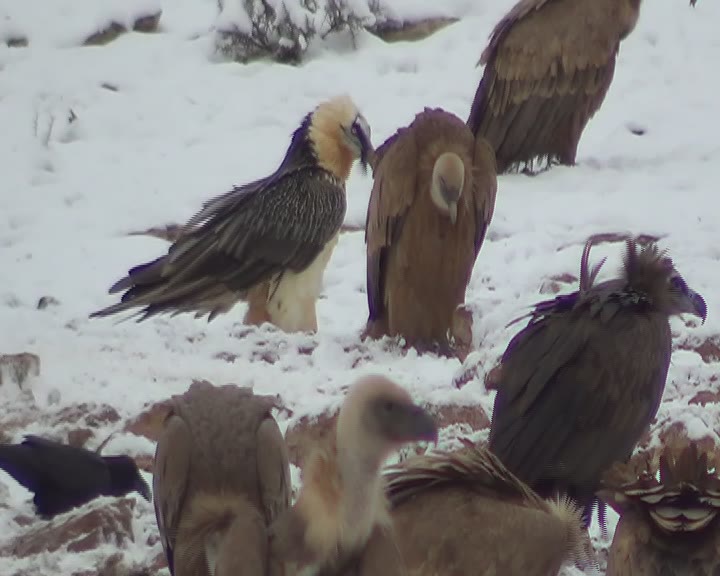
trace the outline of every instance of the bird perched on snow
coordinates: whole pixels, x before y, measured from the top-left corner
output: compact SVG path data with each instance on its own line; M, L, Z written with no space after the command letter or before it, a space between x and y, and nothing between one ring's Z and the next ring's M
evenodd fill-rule
M710 449L703 449L695 442L683 437L659 449L659 457L652 462L645 462L643 469L633 463L625 465L618 463L605 474L599 495L621 515L609 551L607 576L654 576L660 574L671 576L714 576L720 573L720 473L717 467L720 454Z
M479 61L486 66L471 107L468 124L473 133L488 140L496 152L499 173L540 159L572 165L575 161L578 144L586 124L601 106L612 81L620 43L634 30L639 14L640 0L521 0L497 23Z
M437 427L432 417L413 402L407 392L389 379L379 376L365 376L353 385L343 403L337 420L335 446L328 451L316 450L310 457L303 469L303 484L295 505L281 516L270 529L271 553L276 558L295 564L300 572L335 576L348 573L357 573L369 576L378 573L375 567L363 566L362 555L366 544L375 534L391 532L391 523L380 470L385 459L400 446L415 441L437 441Z
M209 320L229 310L242 298L250 304L244 321L250 324L272 323L284 331L315 331L317 327L315 305L320 292L324 270L335 247L346 210L345 184L355 159L366 165L373 151L368 123L348 96L338 96L321 104L306 116L292 137L291 143L279 168L269 176L234 189L205 203L201 211L189 220L179 238L170 246L167 255L130 269L129 274L110 288L110 294L125 290L121 302L94 313L90 317L105 316L140 307L140 321L155 314L193 312L197 318L207 314Z
M434 576L438 574L472 574L478 576L555 576L565 562L575 562L585 566L594 564L589 541L581 523L581 511L567 498L544 500L509 472L495 456L486 449L464 442L466 446L455 452L440 452L409 458L402 463L386 470L387 492L391 503L395 540L408 572L416 576ZM369 545L365 555L372 559L386 555L382 549Z
M148 501L152 500L151 490L142 477L134 460L126 455L104 456L88 450L28 434L20 444L0 444L0 467L19 483L34 494L33 502L37 513L43 517L49 518L85 504L101 496L121 497L135 490Z
M401 128L378 149L373 163L374 181L366 221L368 322L367 334L373 338L401 335L408 344L421 348L438 348L446 353L449 349L457 307L464 303L466 288L493 213L497 186L494 152L481 137L476 142L467 126L453 114L440 109L426 109L407 127Z
M174 396L157 446L154 464L154 482L156 518L171 576L226 576L232 574L283 576L284 565L268 562L267 526L290 505L291 488L288 456L284 440L271 411L276 404L274 397L254 395L250 389L229 385L216 387L206 382L195 382L184 395Z
M591 247L598 239L588 239L582 254L579 291L536 304L526 327L513 337L502 356L489 438L490 448L513 473L544 497L558 491L571 494L585 509L585 522L589 523L595 492L602 475L614 461L627 459L655 416L662 398L671 356L670 316L683 313L694 314L706 320L705 300L690 288L675 269L670 258L652 242L639 249L635 240L627 239L624 261L619 277L597 284L593 283L603 262L589 270L588 260Z

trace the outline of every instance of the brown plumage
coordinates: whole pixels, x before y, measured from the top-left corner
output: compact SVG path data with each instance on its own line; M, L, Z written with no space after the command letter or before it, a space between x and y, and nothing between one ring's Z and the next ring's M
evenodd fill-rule
M649 458L639 466L616 464L605 475L600 496L621 515L609 552L607 576L715 576L720 573L720 472L717 468L720 458L716 450L702 449L696 442L683 438L663 447L651 462Z
M555 576L566 561L589 566L593 561L589 540L581 525L580 511L571 501L564 499L545 501L509 472L495 456L485 449L465 441L465 447L455 452L439 452L412 458L386 471L387 491L392 507L392 518L397 545L408 572L414 576L459 575L492 576ZM383 551L369 544L366 557L385 556Z
M557 490L571 495L585 507L587 523L600 476L614 461L627 459L655 416L662 397L671 356L671 335L668 316L689 312L705 319L707 307L702 297L690 289L675 269L670 258L652 242L640 249L634 240L628 240L624 263L617 278L595 284L594 280L603 262L589 270L588 259L595 237L586 242L581 263L579 291L536 304L526 327L511 340L502 358L489 440L491 449L511 471L545 497Z
M499 173L511 168L543 159L564 164L574 164L579 140L587 123L600 107L612 81L620 43L635 27L639 14L640 0L520 0L495 27L480 60L485 68L472 105L468 124L473 133L488 140L496 153Z
M291 490L287 452L283 437L271 413L276 401L271 397L254 395L251 390L231 385L216 387L205 383L193 383L185 394L173 397L171 410L166 418L162 435L157 444L154 466L155 509L159 531L172 576L266 576L289 575L282 563L270 562L268 556L267 526L289 507Z
M317 327L315 305L320 292L324 270L336 245L346 209L345 184L356 157L365 166L372 151L369 125L348 96L339 96L323 103L307 115L295 133L280 167L270 176L236 188L205 203L201 211L191 218L165 255L151 262L136 266L110 289L110 293L124 291L121 302L94 313L90 317L101 317L141 307L139 321L160 313L194 313L197 318L208 314L208 320L228 311L240 300L249 300L246 323L258 324L267 321L286 331L315 331Z
M367 334L373 338L401 335L410 346L447 350L457 307L464 303L466 288L493 213L497 186L494 153L483 139L474 140L466 125L454 115L440 109L424 109L408 127L400 129L377 150L373 163L374 183L368 208L366 228L367 258L367 292L369 311Z
M379 573L373 568L363 568L362 556L365 545L371 537L387 542L385 535L391 535L391 524L380 469L385 459L400 446L413 441L437 439L437 428L431 416L413 402L405 390L385 377L367 376L357 381L349 391L338 416L335 445L328 451L315 451L303 469L303 484L296 503L271 528L271 551L275 558L293 563L303 570L313 570L315 574L338 576L358 570L367 576L396 573L387 564Z

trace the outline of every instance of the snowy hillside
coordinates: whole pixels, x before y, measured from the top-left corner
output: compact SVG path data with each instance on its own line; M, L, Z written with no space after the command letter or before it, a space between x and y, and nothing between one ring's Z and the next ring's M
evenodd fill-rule
M326 272L316 337L242 327L243 304L209 324L186 315L137 323L87 319L89 313L116 301L106 290L132 266L160 255L168 246L163 240L129 233L188 219L207 198L272 172L283 157L290 135L305 114L327 96L349 92L370 123L376 147L425 106L441 106L465 119L482 71L475 66L491 29L514 0L448 1L447 14L463 18L421 42L386 43L364 31L355 38L333 36L311 46L308 61L298 67L260 62L243 65L215 58L210 30L216 16L216 0L106 1L108 14L87 13L99 3L67 0L40 22L27 11L44 9L38 1L0 5L0 355L30 352L40 357L40 374L30 380L33 399L11 391L8 376L0 387L0 440L19 441L24 433L56 435L65 441L70 424L57 425L70 406L87 402L89 413L111 405L120 418L75 419L93 432L87 446L93 448L116 430L105 451L148 457L155 451L153 442L123 429L150 405L186 390L193 379L253 386L258 393L280 394L288 410L277 414L282 428L339 404L345 387L363 372L383 372L397 379L420 401L441 405L480 406L489 416L494 395L485 389L484 378L519 327L505 325L545 295L539 290L553 277L578 273L583 242L593 232L628 232L658 235L689 284L707 299L707 324L673 319L675 353L658 422L664 427L683 420L692 436L719 441L720 307L720 205L717 182L720 148L717 137L720 2L701 0L693 10L685 0L654 0L643 5L637 29L621 46L614 82L604 104L583 135L575 168L555 168L538 176L501 175L495 213L466 298L474 313L474 353L464 362L400 352L388 343L358 343L367 316L363 232L344 233ZM0 559L0 575L73 574L115 551L110 546L76 555L65 550ZM113 20L132 21L132 10L151 12L161 3L163 12L157 34L129 33L104 46L78 46L71 41L87 37L90 24ZM16 522L19 513L33 517L27 492L0 471L0 547L44 521ZM135 540L126 553L140 563L160 553L152 505L138 498L133 517ZM348 224L363 225L372 180L355 169L348 184ZM593 251L593 260L609 255L601 279L616 273L622 245L605 243ZM3 42L13 34L29 36L29 47L9 47ZM466 371L475 375L465 386L454 384ZM52 297L58 303L37 309L41 297ZM457 425L442 438L473 430ZM398 6L410 11L417 0L403 0ZM560 291L574 290L577 284L560 282ZM696 401L703 390L711 402ZM436 3L419 1L422 11Z

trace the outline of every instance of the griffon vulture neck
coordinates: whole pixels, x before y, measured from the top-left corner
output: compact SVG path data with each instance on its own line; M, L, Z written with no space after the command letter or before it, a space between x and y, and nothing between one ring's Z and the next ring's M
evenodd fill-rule
M362 431L357 429L357 422L343 427L342 412L338 422L335 446L326 452L316 452L310 460L304 473L306 477L298 503L299 510L308 523L307 542L320 558L328 558L337 550L352 551L363 545L367 540L376 524L388 525L390 521L389 508L384 491L384 484L378 472L386 454L379 454L363 436Z

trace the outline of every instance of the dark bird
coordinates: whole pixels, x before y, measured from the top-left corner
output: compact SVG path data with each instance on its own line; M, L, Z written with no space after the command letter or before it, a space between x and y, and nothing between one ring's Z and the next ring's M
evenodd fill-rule
M469 127L476 136L485 138L495 150L499 172L545 160L570 165L574 164L579 140L588 122L601 106L612 81L620 44L634 29L639 16L640 0L520 0L494 28L479 63L485 65L483 76L477 89L468 120Z
M0 467L19 483L34 494L33 500L37 513L43 517L49 518L85 504L101 496L121 497L135 490L148 501L152 500L151 490L142 477L134 460L126 455L104 456L85 449L71 446L28 434L20 445L0 444Z
M348 96L339 96L321 104L305 118L293 135L290 145L279 168L269 176L234 189L205 203L200 211L190 219L165 256L132 268L126 276L110 288L110 293L125 291L119 303L93 313L90 317L101 317L141 307L139 321L160 313L195 313L195 317L208 316L208 321L229 310L241 299L250 304L244 321L249 324L273 323L284 331L315 331L317 327L315 305L321 290L324 271L336 244L346 210L345 184L356 157L365 167L373 151L368 123Z
M454 452L437 451L428 455L409 458L400 464L386 469L387 492L391 503L395 540L408 574L415 576L434 576L441 574L488 576L555 576L564 563L576 563L584 567L595 563L589 539L581 524L581 511L567 498L544 500L509 472L493 454L466 441L464 447ZM365 555L372 559L385 556L385 550L369 544Z
M162 543L172 576L224 576L240 574L251 576L280 576L288 574L281 563L272 563L268 557L267 526L290 505L291 487L288 456L283 436L271 412L278 402L275 397L255 395L250 389L231 385L216 387L207 382L195 382L184 395L174 396L156 450L154 469L155 512Z
M315 449L303 469L303 484L295 504L270 527L271 553L275 558L296 565L300 572L325 576L347 574L359 574L366 576L397 573L401 564L397 557L388 560L393 566L380 567L363 563L363 555L367 542L376 537L382 542L389 542L384 536L392 531L388 505L380 472L386 458L403 445L419 440L437 441L437 427L432 417L420 407L413 403L409 394L397 384L382 376L367 376L358 380L351 388L343 403L337 420L335 444L327 450Z
M717 576L720 572L720 472L717 467L720 462L720 454L716 449L700 447L696 442L680 438L660 448L653 458L646 458L644 462L616 463L605 475L599 496L619 513L620 517L609 552L607 576Z
M409 345L422 349L435 349L447 353L455 335L453 329L457 308L464 303L466 289L493 213L497 187L494 152L482 138L475 141L467 126L456 116L443 110L425 108L408 127L401 128L378 149L373 163L374 181L368 209L366 227L367 261L367 293L369 312L366 334L373 338L401 335Z
M558 491L574 497L585 510L585 522L589 524L596 489L603 473L614 461L627 459L655 416L663 394L671 356L670 316L683 313L694 314L705 320L707 308L702 296L691 290L674 267L670 258L652 242L640 249L634 239L629 239L619 278L593 284L602 264L588 270L590 248L600 237L588 239L583 252L578 291L536 304L526 327L513 337L502 356L489 440L490 448L513 473L544 497Z

